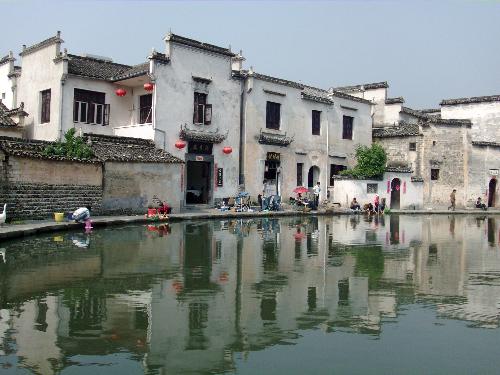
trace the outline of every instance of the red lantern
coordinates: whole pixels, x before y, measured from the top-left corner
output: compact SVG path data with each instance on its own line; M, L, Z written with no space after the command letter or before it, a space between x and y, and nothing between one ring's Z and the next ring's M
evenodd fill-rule
M121 88L120 88L116 90L115 93L117 96L121 97L125 96L127 92L125 92L127 91Z
M144 90L149 91L153 91L154 87L154 85L152 83L148 82L149 83L145 83L143 87L144 87Z
M175 147L180 150L181 149L182 149L186 146L186 142L182 141L184 140L179 140L175 143Z
M232 151L232 147L228 146L227 146L225 147L224 147L222 151L223 151L224 154L230 154Z

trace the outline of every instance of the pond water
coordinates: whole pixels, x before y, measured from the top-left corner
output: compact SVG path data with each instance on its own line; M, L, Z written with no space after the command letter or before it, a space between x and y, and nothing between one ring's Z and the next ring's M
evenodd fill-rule
M389 374L498 373L500 336L500 218L464 216L391 216L377 218L355 216L238 220L174 223L169 226L128 226L97 230L89 234L73 232L34 237L0 244L0 374L196 374L227 373L250 374L293 374L370 373Z

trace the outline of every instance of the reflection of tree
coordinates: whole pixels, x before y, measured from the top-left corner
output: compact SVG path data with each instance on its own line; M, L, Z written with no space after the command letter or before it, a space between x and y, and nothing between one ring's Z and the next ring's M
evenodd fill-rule
M379 286L379 282L382 277L384 270L384 255L381 246L361 246L353 248L353 254L356 258L355 273L358 276L364 276L368 277L368 281L369 289L377 289Z

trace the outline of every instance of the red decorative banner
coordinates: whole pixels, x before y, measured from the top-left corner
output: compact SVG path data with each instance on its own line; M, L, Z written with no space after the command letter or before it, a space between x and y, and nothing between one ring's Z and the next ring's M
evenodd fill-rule
M389 179L387 182L387 193L390 193L391 190L390 189L391 183Z
M406 181L403 181L403 194L406 194Z

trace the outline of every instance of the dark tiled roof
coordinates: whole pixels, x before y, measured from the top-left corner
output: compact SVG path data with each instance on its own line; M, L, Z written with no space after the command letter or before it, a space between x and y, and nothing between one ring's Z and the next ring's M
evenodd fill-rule
M264 132L261 130L258 140L260 144L274 145L278 146L285 147L289 145L294 141L293 137L288 137L287 138L286 133L283 135Z
M439 108L431 108L429 109L420 109L419 111L425 114L436 113L440 113L441 111L441 109Z
M91 145L96 157L103 162L109 161L126 162L164 163L182 163L184 162L165 151L157 148L152 140L124 137L101 135L89 133L85 133L84 136Z
M440 105L443 106L451 105L468 104L478 103L491 102L496 102L500 101L500 95L490 95L492 96L488 96L470 97L466 98L446 99L441 101Z
M180 130L179 137L184 140L205 142L212 143L220 143L227 138L227 134L218 133L218 129L214 131L208 131L188 129L186 125L183 128L182 125Z
M377 89L382 88L389 88L388 84L385 80L384 82L369 83L357 85L349 86L347 86L332 88L336 91L346 92L361 91Z
M302 90L301 95L302 99L313 101L325 104L333 104L333 101L330 99L328 91L308 86L305 86L303 92Z
M472 124L471 120L467 119L445 119L435 116L429 116L429 122L433 123L434 124L452 126L465 126L471 128Z
M403 97L397 97L393 98L388 98L385 100L385 104L392 104L403 103L405 102Z
M165 54L155 51L153 51L151 55L150 54L149 59L154 60L161 63L166 64L167 64L170 62L170 58Z
M71 74L105 80L113 80L113 77L118 76L128 71L134 67L128 66L130 65L119 64L99 59L68 54L69 59L68 64L68 73Z
M114 81L118 81L136 77L138 76L145 75L149 73L149 62L144 62L146 63L139 64L134 66L129 69L122 72L117 75L112 77L113 82Z
M345 93L340 91L336 91L335 89L330 89L329 92L329 94L335 97L341 98L367 104L371 104L373 103L369 100L351 95Z
M407 114L416 117L420 119L429 119L430 117L424 113L420 111L416 110L406 107L403 106L401 109L400 113Z
M56 36L51 37L31 46L22 49L24 50L18 55L23 56L32 53L45 47L55 43L62 43L63 41L60 37L60 33L58 32Z
M296 88L301 90L305 88L305 85L296 82L283 79L266 75L258 73L253 72L249 72L247 76L253 77L260 80L273 83L284 85Z
M500 147L500 143L496 142L484 141L472 141L472 145L474 146L485 147Z
M411 176L411 182L424 182L424 181L423 177L419 176Z
M30 158L91 163L96 163L108 161L129 162L172 163L182 163L181 160L162 150L156 148L154 142L150 140L124 137L108 136L86 133L84 136L88 142L90 138L90 145L95 155L91 160L85 160L60 156L48 156L44 155L44 151L47 146L55 144L51 142L36 140L26 140L8 137L0 137L0 149L10 155L20 156Z
M189 46L228 56L232 57L237 56L233 53L229 49L202 42L181 36L171 33L166 36L166 40L172 41L172 42Z
M411 168L407 166L386 166L385 170L386 172L405 173L411 173L413 172Z
M8 62L16 60L14 58L9 55L7 55L1 58L0 59L0 65L2 65Z
M21 156L21 157L63 161L72 161L88 163L95 163L100 162L95 158L88 160L84 160L62 156L47 156L43 154L46 147L55 143L51 142L36 140L26 140L18 138L4 137L0 137L0 149L4 151L7 155Z
M6 127L10 127L17 126L17 124L12 120L10 116L10 112L6 106L0 101L0 125Z
M380 128L373 128L372 133L373 138L381 138L402 137L417 136L421 135L420 130L418 124L413 124L401 121L397 126L384 127Z

